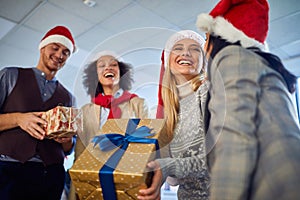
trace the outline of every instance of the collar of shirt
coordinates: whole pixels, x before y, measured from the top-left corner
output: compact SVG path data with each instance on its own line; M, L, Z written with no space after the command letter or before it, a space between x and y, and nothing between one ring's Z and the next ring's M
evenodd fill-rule
M100 122L99 124L101 129L102 127L107 120L109 113L110 109L109 108L101 107L100 118ZM123 94L124 90L121 88L114 94L114 98L118 98Z
M119 98L121 95L122 97L122 95L124 91L121 87L118 91L117 89L117 91L114 95L114 98Z
M176 86L178 90L179 98L182 99L190 95L194 92L191 85L191 81L188 81L180 85L176 85Z
M45 80L49 82L56 82L57 80L55 76L52 80L46 80L46 76L44 72L36 68L33 68L34 74L35 72L36 77L40 78L40 77L44 78L42 79Z
M44 102L48 100L54 93L57 85L57 79L55 77L51 80L47 80L46 77L45 73L36 68L33 68L33 70L35 74L42 98Z

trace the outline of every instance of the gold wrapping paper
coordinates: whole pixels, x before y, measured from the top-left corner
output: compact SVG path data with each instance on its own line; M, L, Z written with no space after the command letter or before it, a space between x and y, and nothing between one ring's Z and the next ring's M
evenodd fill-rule
M148 162L155 159L156 155L154 144L130 143L127 149L118 164L113 174L117 197L120 200L136 199L139 189L144 188L151 184L152 173L146 167ZM93 142L87 146L85 151L81 154L69 171L76 193L81 200L103 199L102 192L99 180L99 171L108 159L116 150L105 152L100 150L99 146L93 147ZM157 139L159 143L161 156L163 156L167 150L166 146L168 142L165 131L164 120L160 119L145 119L140 121L137 128L144 125L152 129L156 133L152 138ZM116 133L124 135L128 121L127 119L113 119L107 121L103 127L101 133L102 134Z
M76 134L78 130L82 129L82 113L80 109L73 108L71 107L58 106L54 108L43 113L41 117L47 121L47 125L43 127L46 132L46 138L50 138L49 139L61 137L72 136Z

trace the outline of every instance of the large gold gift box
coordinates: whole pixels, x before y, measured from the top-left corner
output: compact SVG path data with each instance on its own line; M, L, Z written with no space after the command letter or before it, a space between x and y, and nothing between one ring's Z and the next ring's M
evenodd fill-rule
M152 173L146 166L148 162L155 159L157 154L155 144L133 143L129 143L128 147L121 158L116 168L113 172L113 176L116 195L118 200L137 199L139 189L146 188L151 184ZM99 176L99 171L107 161L118 148L110 151L101 151L98 145L94 147L94 143L90 143L87 147L75 162L69 171L76 193L81 200L103 199L102 189L100 185ZM151 129L156 134L150 138L153 138L158 140L160 151L160 155L163 156L168 151L166 147L168 140L165 131L165 121L162 119L141 119L137 127L146 126ZM127 127L128 119L111 119L106 122L101 131L101 134L108 134L115 133L124 135Z
M43 127L46 132L46 138L50 138L49 139L61 137L72 136L76 134L81 128L82 130L82 113L80 109L78 109L71 107L58 106L54 108L45 112L41 115L41 118L45 119L47 121L47 125Z

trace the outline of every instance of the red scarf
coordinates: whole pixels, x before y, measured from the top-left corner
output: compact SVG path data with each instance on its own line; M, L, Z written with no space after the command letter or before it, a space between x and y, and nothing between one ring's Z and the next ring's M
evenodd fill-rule
M124 91L122 95L118 98L115 98L111 95L104 95L100 93L96 97L91 100L96 104L106 108L109 108L110 110L109 114L108 119L119 118L121 117L122 112L118 105L124 102L130 101L132 98L137 97L139 97L135 94L132 94L127 91Z

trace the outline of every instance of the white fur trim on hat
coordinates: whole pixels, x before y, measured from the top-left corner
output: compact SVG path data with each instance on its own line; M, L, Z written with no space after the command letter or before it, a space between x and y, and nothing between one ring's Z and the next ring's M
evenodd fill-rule
M113 51L105 50L97 53L93 56L92 57L92 61L95 61L99 59L100 57L105 56L112 56L120 62L124 62L123 58Z
M75 52L74 51L74 46L71 40L66 37L62 35L54 34L56 35L51 35L42 40L39 45L39 49L40 49L51 43L59 43L63 45L70 50L71 53Z
M221 38L226 40L229 42L234 43L238 41L240 41L241 45L245 48L252 47L257 47L263 50L266 50L266 46L263 44L254 39L249 37L240 30L234 27L229 21L222 17L218 16L214 18L211 15L203 13L199 15L198 14L197 22L196 24L199 30L202 31L209 33L216 36L220 36Z
M191 30L183 30L175 33L170 37L166 43L164 50L164 60L165 66L168 66L168 61L170 52L175 44L179 41L185 39L190 39L194 40L199 43L202 48L204 47L205 41L202 36L195 32ZM199 63L202 63L201 59Z

